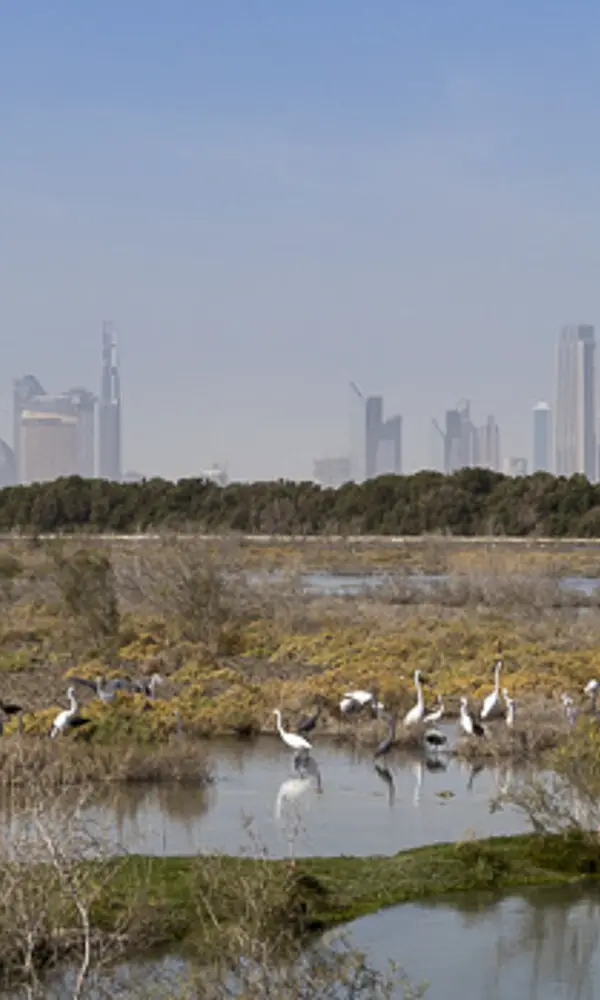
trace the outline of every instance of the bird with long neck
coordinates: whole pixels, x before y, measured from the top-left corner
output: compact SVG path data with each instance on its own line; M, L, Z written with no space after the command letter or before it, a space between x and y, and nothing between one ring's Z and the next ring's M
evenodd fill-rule
M61 711L55 718L50 733L50 737L54 738L65 731L78 713L79 707L75 694L75 690L72 686L68 688L67 695L70 703L70 707Z
M274 709L274 715L276 716L278 732L283 742L291 749L295 751L308 752L312 749L311 743L301 736L284 730L281 719L281 713L279 709Z
M415 706L407 712L404 718L404 725L409 727L422 721L425 714L425 707L423 689L421 678L421 672L418 668L414 674L414 681L417 693L417 702Z
M501 702L500 689L500 676L503 666L503 660L498 658L494 670L495 683L493 692L484 699L481 714L481 720L485 720L504 715L504 709Z

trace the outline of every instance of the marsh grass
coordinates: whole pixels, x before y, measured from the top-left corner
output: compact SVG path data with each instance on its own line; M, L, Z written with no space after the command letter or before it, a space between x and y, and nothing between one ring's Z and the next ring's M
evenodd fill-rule
M107 784L174 782L203 786L211 782L211 767L205 748L197 742L176 737L164 743L158 743L150 747L133 743L125 746L96 744L79 740L60 739L52 740L13 736L0 741L0 787L9 788L28 787L43 780L44 786L57 789L98 784Z
M452 579L431 586L391 575L387 588L353 597L307 594L297 575L309 553L322 551L311 542L288 561L282 578L258 582L247 577L248 549L236 540L181 542L168 535L157 543L112 545L72 540L11 550L6 555L19 560L0 628L0 697L24 705L26 731L44 733L64 696L69 676L148 676L156 670L169 681L152 705L139 696L120 697L108 708L81 689L82 711L94 720L87 734L97 743L162 743L174 733L176 708L190 737L230 733L246 736L273 731L273 708L280 706L290 727L319 703L323 707L315 737L339 735L339 700L351 687L377 688L386 707L404 713L414 701L412 675L417 666L428 676L427 701L443 694L449 717L457 712L457 699L465 693L477 703L491 689L493 665L499 640L504 648L505 682L518 701L533 695L554 696L567 688L577 693L597 670L597 649L600 644L600 615L595 597L581 599L558 588L559 562L535 563L535 548L506 552L491 546L472 553ZM340 726L347 740L376 744L386 733L365 716ZM430 562L459 554L444 538L431 540ZM342 551L325 544L322 553Z

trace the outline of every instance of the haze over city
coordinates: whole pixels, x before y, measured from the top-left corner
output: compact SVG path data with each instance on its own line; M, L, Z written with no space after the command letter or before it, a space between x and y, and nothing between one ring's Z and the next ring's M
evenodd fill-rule
M123 398L123 467L168 477L195 475L215 462L225 463L232 478L312 477L314 458L350 452L350 379L367 395L384 395L386 415L402 414L402 471L431 466L432 421L466 397L480 425L493 413L501 427L503 455L531 455L532 407L540 400L556 403L556 343L562 325L600 322L600 212L596 190L600 154L593 106L600 82L595 48L600 12L587 5L531 2L525 10L499 3L332 0L325 4L159 2L90 4L5 3L0 14L0 111L4 131L0 175L0 300L3 331L0 436L12 439L12 378L32 372L50 393L83 384L98 392L101 321L113 319L118 336Z

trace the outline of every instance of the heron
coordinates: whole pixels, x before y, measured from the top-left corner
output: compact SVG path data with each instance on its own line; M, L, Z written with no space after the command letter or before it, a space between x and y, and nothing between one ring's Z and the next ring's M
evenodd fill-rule
M112 678L107 680L103 677L93 680L85 678L73 677L70 679L75 683L89 688L94 691L99 699L105 704L111 702L115 699L117 692L121 690L131 690L131 682L126 678Z
M432 709L424 715L423 720L424 723L435 723L440 721L444 714L445 708L443 700L441 695L437 695L438 708Z
M281 713L279 709L275 709L273 714L276 716L278 732L283 742L291 749L304 754L309 753L312 749L312 745L303 737L297 734L289 732L283 729L281 718Z
M306 733L311 732L315 728L321 713L322 706L319 704L315 712L311 715L301 719L297 726L298 733Z
M54 719L50 733L50 738L55 738L71 727L87 724L90 720L82 718L78 716L79 706L75 693L75 688L72 686L68 688L67 695L70 703L70 707L61 711Z
M480 717L482 721L496 718L504 717L505 711L501 703L500 688L500 674L503 668L503 660L499 658L494 668L495 685L494 690L484 699Z
M485 732L484 727L477 721L474 715L468 708L468 700L464 695L460 700L460 725L464 732L469 736L485 737Z
M374 758L377 759L386 755L393 746L395 739L395 734L397 723L397 712L394 712L390 719L388 736L380 743L374 754Z
M421 672L418 668L414 674L414 681L417 693L417 702L415 706L407 712L404 718L404 725L408 727L416 724L422 721L425 714L425 708L423 690L421 679Z

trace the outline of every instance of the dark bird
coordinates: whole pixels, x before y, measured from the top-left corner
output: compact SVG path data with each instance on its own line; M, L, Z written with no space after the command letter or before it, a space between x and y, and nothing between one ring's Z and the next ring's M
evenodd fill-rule
M377 759L386 755L394 744L397 721L397 712L394 712L390 719L389 732L387 736L379 745L374 754L374 758Z
M320 704L312 715L302 718L296 728L297 733L307 733L312 731L316 725L321 713L321 706Z
M434 727L430 727L424 734L424 743L428 746L437 749L447 744L447 737L438 729Z
M468 700L465 696L460 698L460 725L464 732L469 736L485 737L485 730L481 723L477 721L474 715L468 708Z

